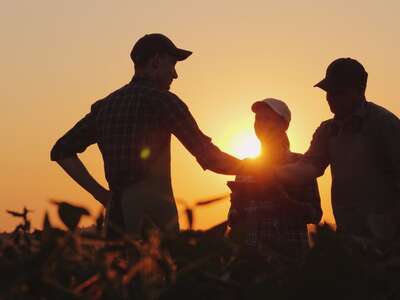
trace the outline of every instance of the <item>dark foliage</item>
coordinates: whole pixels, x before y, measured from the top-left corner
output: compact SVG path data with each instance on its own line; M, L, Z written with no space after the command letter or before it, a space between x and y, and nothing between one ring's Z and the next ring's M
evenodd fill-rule
M225 235L226 222L205 231L183 231L177 236L162 236L154 229L146 231L142 240L132 239L127 236L118 241L106 241L102 235L103 213L99 214L92 232L81 231L77 228L81 216L89 214L87 210L64 202L57 202L60 218L69 230L65 231L52 227L46 212L43 223L43 230L30 232L27 208L22 212L8 212L13 216L22 219L14 232L0 238L0 299L191 299L334 299L400 299L400 243L396 241L382 245L379 241L339 235L327 225L320 225L313 236L314 246L302 262L297 261L268 249L258 251L244 248L231 242ZM190 225L193 221L193 207L187 214ZM202 201L200 205L217 202L219 198Z

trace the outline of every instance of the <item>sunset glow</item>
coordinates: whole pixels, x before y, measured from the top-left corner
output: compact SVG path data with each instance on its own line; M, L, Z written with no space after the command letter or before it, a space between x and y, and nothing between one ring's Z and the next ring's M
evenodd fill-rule
M242 133L237 135L232 143L232 154L240 158L252 158L257 157L260 153L260 143L254 133Z
M50 205L47 199L71 200L97 214L100 208L96 200L66 175L56 163L50 162L49 153L55 142L81 118L89 112L92 104L130 81L133 74L133 66L129 55L134 42L146 33L159 32L166 34L179 47L193 51L193 55L176 65L177 77L171 85L171 91L185 102L200 128L221 149L238 157L255 157L259 152L259 143L254 135L254 114L250 108L255 101L268 97L274 97L285 100L293 115L288 133L292 151L302 153L307 149L315 129L324 121L332 117L324 92L312 86L325 75L327 65L334 59L340 57L353 57L361 61L370 75L366 97L400 116L400 103L397 92L400 45L398 20L400 1L347 1L345 9L339 1L253 1L251 5L243 1L158 1L156 6L153 2L121 0L117 5L111 1L44 1L3 1L0 16L2 41L0 98L2 102L1 124L2 136L0 164L3 170L0 180L2 184L2 200L0 204L0 230L12 231L20 220L7 215L6 210L21 211L24 206L35 211L31 215L32 228L40 228L43 223L43 214L48 209L52 222L58 221L54 205ZM233 178L203 170L189 151L174 136L172 140L171 165L174 195L191 203L196 199L230 193L225 182ZM206 228L226 220L229 201L197 209L195 227ZM97 146L93 145L79 155L94 178L107 188L102 157ZM325 221L334 222L330 201L330 188L331 176L328 169L319 181ZM144 149L140 156L144 159L152 156L148 149Z

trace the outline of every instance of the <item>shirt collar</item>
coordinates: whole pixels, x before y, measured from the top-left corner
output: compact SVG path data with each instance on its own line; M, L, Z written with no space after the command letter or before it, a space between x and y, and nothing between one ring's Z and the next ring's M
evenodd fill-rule
M341 131L345 130L349 130L354 133L357 133L361 131L364 121L365 117L367 116L368 110L368 103L367 101L363 101L355 110L352 114L345 119L343 120L339 120L335 118L333 118L333 122L331 124L330 128L330 132L331 136L337 136Z
M335 123L339 125L344 124L350 122L355 119L362 120L364 119L367 113L368 109L367 110L368 102L366 101L362 101L364 102L361 102L351 115L342 120L340 120L335 117L333 118L334 122Z
M362 119L366 116L367 112L367 107L368 103L367 101L363 101L356 109L353 113L352 116L354 116L358 117Z
M146 77L134 75L132 79L129 84L132 85L137 86L141 86L155 88L157 87L156 83L151 79Z

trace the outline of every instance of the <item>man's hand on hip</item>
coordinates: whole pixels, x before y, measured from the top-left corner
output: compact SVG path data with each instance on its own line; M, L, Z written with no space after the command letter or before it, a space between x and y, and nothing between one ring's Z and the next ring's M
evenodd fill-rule
M106 189L101 189L103 190L100 190L94 194L92 196L105 207L111 202L112 198L112 192Z
M111 201L112 193L97 182L89 173L85 166L77 156L66 158L56 162L63 168L65 172L83 188L93 196L98 201L105 206Z

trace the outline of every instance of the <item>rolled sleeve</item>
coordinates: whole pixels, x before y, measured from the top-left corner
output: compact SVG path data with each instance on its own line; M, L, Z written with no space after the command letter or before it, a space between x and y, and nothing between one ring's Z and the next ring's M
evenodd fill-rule
M317 171L318 176L322 176L330 161L329 156L328 145L330 133L330 125L328 121L322 123L317 129L313 135L311 143L309 148L305 154L302 161L310 164L314 166Z
M94 115L93 110L83 118L71 129L55 143L50 153L50 157L52 161L56 161L75 156L79 153L81 153L90 145L96 143L95 132Z

